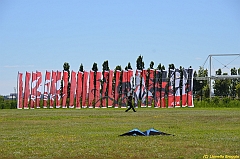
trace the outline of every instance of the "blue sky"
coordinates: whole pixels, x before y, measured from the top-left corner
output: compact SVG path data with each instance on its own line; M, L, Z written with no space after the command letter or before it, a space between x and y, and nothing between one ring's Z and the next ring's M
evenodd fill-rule
M0 52L1 56L0 69L0 95L6 95L13 92L17 84L17 72L35 71L58 70L62 70L63 62L69 62L71 70L78 71L81 62L86 70L90 70L94 62L96 62L100 71L102 68L102 64L105 60L109 61L110 68L114 69L116 65L120 65L124 68L130 62L133 68L136 69L136 60L139 55L142 55L145 63L145 67L148 68L151 61L154 61L156 67L160 63L166 66L173 62L176 67L187 67L191 66L196 70L203 65L209 54L217 54L240 53L240 1L236 0L167 0L100 0L96 1L90 0L85 1L77 0L1 0L0 3ZM216 57L215 69L222 68L223 64L231 63L228 67L235 67L240 68L240 58L232 57Z

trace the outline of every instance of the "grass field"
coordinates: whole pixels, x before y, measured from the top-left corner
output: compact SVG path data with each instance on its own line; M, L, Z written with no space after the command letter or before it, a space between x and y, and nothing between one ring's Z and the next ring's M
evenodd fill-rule
M240 157L240 109L236 108L200 108L182 108L166 109L144 108L138 108L136 113L131 111L126 113L124 109L109 108L107 109L54 109L14 110L5 109L0 111L0 158L98 158L112 158L117 159L124 158L133 159L141 158L145 159L162 158L185 158L189 159L194 158L215 158L227 155L231 157ZM176 136L150 136L146 137L136 136L120 137L119 135L129 131L135 127L143 131L153 128Z

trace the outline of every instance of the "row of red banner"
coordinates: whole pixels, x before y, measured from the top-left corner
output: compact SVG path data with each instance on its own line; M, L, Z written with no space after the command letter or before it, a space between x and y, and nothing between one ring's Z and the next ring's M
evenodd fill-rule
M180 71L176 69L168 71L150 70L136 70L134 77L133 70L123 71L118 71L114 74L113 70L103 72L96 72L90 71L78 72L72 71L70 80L68 79L69 75L67 71L45 71L45 79L43 83L42 78L42 73L37 71L31 73L26 71L25 80L25 84L23 88L23 73L18 72L18 109L41 108L80 108L93 107L97 108L118 107L126 108L126 99L130 92L132 92L134 96L134 102L136 107L141 101L141 107L163 107L161 108L170 107L193 107L193 98L192 94L193 78L193 69L187 69L183 70L183 76L181 80L180 75ZM42 94L42 88L44 89Z

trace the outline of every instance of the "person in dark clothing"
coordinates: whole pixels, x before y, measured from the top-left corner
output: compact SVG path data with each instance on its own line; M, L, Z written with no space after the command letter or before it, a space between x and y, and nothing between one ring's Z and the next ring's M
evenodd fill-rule
M129 107L125 112L128 112L131 108L135 113L136 111L134 108L134 107L132 103L132 99L133 99L132 93L131 92L127 99L127 103Z

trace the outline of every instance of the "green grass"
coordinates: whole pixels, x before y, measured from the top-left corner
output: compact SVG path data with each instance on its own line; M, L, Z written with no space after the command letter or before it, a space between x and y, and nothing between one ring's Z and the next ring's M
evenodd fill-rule
M6 109L0 110L0 158L98 158L115 158L113 159L124 158L132 159L139 158L149 159L158 158L203 158L203 155L236 155L240 156L240 109L236 108L176 108L170 109L138 108L136 113L132 112L124 112L125 109L117 108L100 109L56 109L12 110ZM120 137L119 135L129 131L135 127L143 131L152 128L175 135L174 136Z

